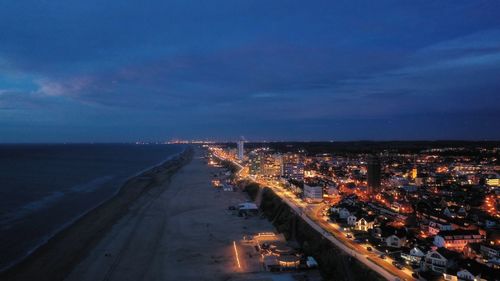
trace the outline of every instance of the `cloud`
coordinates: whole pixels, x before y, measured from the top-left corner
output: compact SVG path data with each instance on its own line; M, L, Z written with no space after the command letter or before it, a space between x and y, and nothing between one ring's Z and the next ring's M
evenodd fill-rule
M161 124L172 129L179 123L195 129L199 122L208 122L224 131L228 120L243 120L264 124L282 124L286 122L311 125L315 120L351 120L386 119L404 114L431 114L461 112L466 109L477 111L498 109L498 98L500 67L500 23L497 16L500 6L491 3L486 10L482 4L457 1L453 3L428 1L407 5L397 5L384 1L360 3L338 2L286 5L255 1L240 3L229 1L216 5L185 1L158 1L148 5L134 5L130 2L109 1L101 3L91 0L71 4L66 1L41 1L28 5L19 1L10 1L0 12L0 28L3 32L0 44L0 89L9 89L0 93L1 107L30 113L28 108L37 107L55 119L71 110L79 114L74 118L84 123L101 115L100 121L127 128L126 115L146 124L166 120ZM453 11L447 18L442 18L443 11ZM207 126L199 126L199 130L206 130Z

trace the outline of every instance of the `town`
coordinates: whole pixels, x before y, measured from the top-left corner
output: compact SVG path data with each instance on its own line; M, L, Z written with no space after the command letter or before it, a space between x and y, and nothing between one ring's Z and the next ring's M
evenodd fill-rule
M498 280L500 273L500 166L498 159L500 148L496 146L445 146L404 149L394 148L380 148L369 151L352 149L335 151L313 147L307 143L277 144L265 143L249 143L241 140L236 143L205 144L209 152L209 163L223 162L233 167L234 175L223 179L214 179L216 185L222 188L230 188L242 181L249 181L270 189L285 202L303 219L339 249L387 279L402 280Z

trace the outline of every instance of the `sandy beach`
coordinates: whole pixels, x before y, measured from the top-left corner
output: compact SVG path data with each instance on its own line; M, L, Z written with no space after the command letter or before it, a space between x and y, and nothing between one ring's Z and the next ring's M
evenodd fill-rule
M52 280L63 280L71 271L101 240L103 236L110 231L113 225L132 211L131 206L142 198L146 199L162 192L166 187L172 175L191 159L192 153L188 152L176 158L164 163L128 180L123 186L116 196L90 211L79 219L72 225L58 233L24 260L6 271L0 274L0 280Z
M65 280L69 281L124 280L229 280L243 270L237 269L232 243L241 239L243 234L256 231L274 231L268 220L257 218L245 219L232 214L227 210L227 206L242 202L247 199L246 194L239 192L226 192L214 189L209 183L216 168L209 168L202 157L202 151L197 149L193 160L174 175L169 183L165 183L165 188L150 192L133 204L128 214L116 224L112 228L82 262L78 264Z

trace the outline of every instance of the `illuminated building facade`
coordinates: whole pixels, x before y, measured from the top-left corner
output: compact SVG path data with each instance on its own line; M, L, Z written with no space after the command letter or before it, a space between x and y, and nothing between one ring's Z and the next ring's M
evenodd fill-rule
M263 171L263 156L259 153L253 152L248 155L249 159L249 173L252 175L261 175Z

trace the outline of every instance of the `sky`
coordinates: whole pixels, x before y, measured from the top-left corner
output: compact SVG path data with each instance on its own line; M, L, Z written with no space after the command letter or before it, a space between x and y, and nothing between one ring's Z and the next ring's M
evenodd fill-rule
M104 142L159 141L173 139L200 139L233 140L243 136L248 140L435 140L439 139L500 140L500 1L467 0L411 1L402 0L274 1L219 0L213 1L42 0L3 0L0 4L0 142Z

